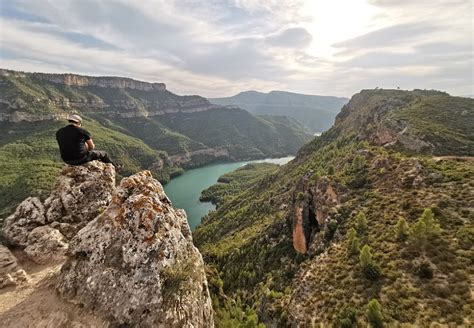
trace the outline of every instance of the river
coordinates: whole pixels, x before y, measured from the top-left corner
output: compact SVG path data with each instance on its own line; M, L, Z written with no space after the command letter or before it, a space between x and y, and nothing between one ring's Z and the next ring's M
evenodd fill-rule
M232 171L244 165L249 163L266 162L278 164L285 164L295 157L283 157L285 158L268 159L249 161L217 163L208 165L198 168L187 170L181 175L173 179L164 186L165 191L172 202L174 207L183 209L186 211L189 224L192 230L200 223L203 216L207 214L210 210L214 210L215 206L209 202L199 202L201 191L216 183L219 176Z

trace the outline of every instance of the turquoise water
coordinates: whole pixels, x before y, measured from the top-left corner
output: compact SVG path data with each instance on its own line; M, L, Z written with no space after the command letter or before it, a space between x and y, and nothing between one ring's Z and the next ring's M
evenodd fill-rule
M290 161L294 157L284 157L286 158L269 159L227 163L218 163L209 165L194 169L187 170L184 174L173 179L168 183L164 187L166 193L172 202L174 207L183 209L186 211L189 224L192 230L200 223L203 216L207 214L210 210L214 210L215 206L209 202L200 202L199 199L201 191L216 183L219 176L232 171L248 163L257 162L268 162L278 164L284 164Z

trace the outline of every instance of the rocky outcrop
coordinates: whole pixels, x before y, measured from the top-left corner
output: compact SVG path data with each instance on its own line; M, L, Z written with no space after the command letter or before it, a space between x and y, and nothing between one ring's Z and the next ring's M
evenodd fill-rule
M420 101L420 96L426 92L410 93L405 91L391 90L379 91L382 93L386 91L387 95L377 94L377 90L363 90L362 92L355 94L336 117L335 124L335 128L341 130L340 134L350 135L354 133L359 140L365 140L374 145L388 147L397 147L419 153L431 153L435 147L431 142L424 140L424 136L419 133L409 124L407 120L399 119L390 116L389 113L398 111L408 107L415 103Z
M89 222L105 209L111 201L115 183L115 171L112 165L95 161L79 166L65 166L58 178L54 189L48 198L43 202L34 196L26 199L19 205L14 213L5 220L2 231L3 237L10 245L23 248L32 261L42 264L59 261L63 259L67 246L67 241Z
M173 208L160 183L153 179L149 171L143 171L121 181L107 210L92 221L72 239L68 252L68 258L60 273L57 289L64 298L100 312L109 318L112 323L125 326L154 327L213 327L212 309L202 257L193 244L191 234L184 211Z
M297 252L305 254L311 249L316 251L323 246L319 242L324 237L318 232L324 232L328 227L328 223L335 218L335 214L341 201L341 197L336 190L341 188L327 178L323 177L312 183L310 178L311 173L302 178L294 190L293 201L293 209L290 213L293 229L293 247Z
M26 282L28 279L26 272L18 265L17 260L6 246L0 245L0 289L9 286L15 286L22 283Z

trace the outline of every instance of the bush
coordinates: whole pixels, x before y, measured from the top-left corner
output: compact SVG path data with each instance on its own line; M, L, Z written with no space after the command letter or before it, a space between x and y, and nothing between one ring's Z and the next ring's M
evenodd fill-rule
M433 277L433 269L430 264L430 263L425 261L421 263L416 267L415 271L419 278L424 279L432 279Z
M357 321L356 312L354 308L349 306L344 306L338 313L334 321L334 326L340 328L350 328L357 327Z
M363 273L364 275L367 279L375 281L376 280L380 277L381 273L381 269L380 268L377 264L373 263L370 264L363 268Z
M298 201L303 201L305 198L305 193L301 192L298 192L297 197L296 197Z
M367 319L371 326L375 328L380 328L384 326L383 323L383 317L381 311L381 306L379 302L375 299L372 299L368 304L366 314Z
M335 170L333 166L329 166L328 169L328 173L327 171L328 176L331 176L335 174Z

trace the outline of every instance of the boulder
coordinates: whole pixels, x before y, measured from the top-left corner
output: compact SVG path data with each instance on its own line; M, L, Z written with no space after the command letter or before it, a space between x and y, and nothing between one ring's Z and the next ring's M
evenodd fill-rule
M31 231L28 238L28 245L24 250L30 259L39 264L49 264L58 263L64 261L66 252L68 248L68 244L67 241L60 231L49 226L40 226Z
M27 281L28 277L25 271L18 265L17 260L6 246L0 245L0 289L9 286L15 286L22 283Z
M149 171L143 171L122 180L114 194L112 202L105 212L101 214L76 234L70 243L66 261L58 277L57 289L62 297L72 302L81 304L107 317L113 325L148 327L213 327L213 312L202 257L193 243L185 212L173 208L160 183L153 179Z
M17 208L13 214L5 219L3 226L2 234L8 243L17 246L26 247L28 243L28 236L31 231L37 227L45 224L45 210L43 205L39 199L35 197L27 197Z

